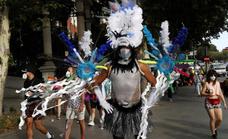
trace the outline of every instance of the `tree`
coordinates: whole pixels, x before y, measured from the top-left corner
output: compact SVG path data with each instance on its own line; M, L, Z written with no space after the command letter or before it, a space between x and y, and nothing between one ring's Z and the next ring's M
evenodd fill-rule
M4 90L5 86L5 82L7 74L8 68L9 50L9 41L10 35L9 28L8 11L7 7L4 5L0 5L0 116L2 116L3 104ZM1 0L0 2L1 4Z
M11 44L11 48L16 46L19 42L19 47L23 47L26 43L24 45L25 40L30 41L29 37L36 33L37 31L41 32L41 23L42 16L41 11L43 6L48 7L51 12L51 16L53 21L58 20L62 21L66 19L70 13L70 10L72 2L71 0L60 1L62 0L50 0L46 1L46 0L41 1L37 0L0 0L0 116L2 115L3 101L5 82L8 70L8 62L10 51L10 41L9 43L11 33L12 33ZM22 40L24 35L28 38ZM35 42L31 42L28 46L33 44ZM42 42L42 38L38 39ZM21 53L18 50L17 53ZM27 52L25 50L23 53ZM37 55L32 55L35 56Z
M223 30L228 30L228 21L226 20L228 16L228 0L161 0L142 0L141 3L143 7L144 11L146 25L147 24L150 26L153 33L158 36L160 25L164 20L168 20L170 25L170 38L173 38L177 34L178 30L183 24L189 29L188 42L192 42L193 46L201 46L205 44L205 43L209 43L211 37L218 37L220 32L225 31ZM191 49L187 42L187 47L185 48Z
M220 54L215 45L211 44L207 44L207 43L205 44L204 45L197 48L197 51L196 58L200 60L204 60L202 59L206 56L210 56L210 58L213 58L215 60L219 60L217 59Z
M74 3L70 0L27 0L7 0L7 6L9 7L9 11L10 27L12 35L11 40L10 50L17 62L17 65L21 67L25 65L27 61L34 62L40 62L41 60L37 61L37 57L43 55L42 30L42 20L44 16L42 13L42 8L47 8L50 13L49 17L51 21L52 32L53 38L57 38L58 33L55 25L57 21L62 25L62 30L66 30L66 24L67 19L70 15ZM55 46L54 52L56 52L60 47Z

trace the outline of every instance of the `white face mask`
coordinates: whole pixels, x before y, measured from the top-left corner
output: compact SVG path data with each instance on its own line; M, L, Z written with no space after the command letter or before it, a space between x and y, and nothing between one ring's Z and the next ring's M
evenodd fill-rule
M130 58L131 54L131 50L127 48L121 48L120 50L120 54L119 55L122 59L127 60Z
M211 76L210 78L213 82L216 78L215 76Z
M28 77L26 73L25 72L22 76L23 79L27 79Z
M68 70L65 75L68 79L71 75L71 74Z

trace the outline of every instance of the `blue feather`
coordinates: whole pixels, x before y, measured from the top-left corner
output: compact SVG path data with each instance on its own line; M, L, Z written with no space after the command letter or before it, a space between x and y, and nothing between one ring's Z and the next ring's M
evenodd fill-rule
M67 47L68 53L68 58L72 59L70 60L74 59L74 60L78 59L77 55L75 53L74 48L76 51L76 49L74 45L68 38L64 32L63 32L58 35L59 37L64 43ZM75 61L75 63L77 62L79 61Z
M103 59L104 55L110 50L111 50L111 44L110 46L111 42L112 41L108 41L107 43L101 45L98 49L96 54L96 58L95 61L101 61L99 60Z
M96 69L95 65L91 62L87 62L83 63L79 64L79 65L76 72L77 72L77 76L82 79L86 79L85 80L93 78L95 73Z
M174 61L167 55L164 56L160 59L157 61L157 65L156 66L159 71L164 73L165 75L169 75L173 70L175 65Z
M173 41L172 40L172 45L168 48L168 52L171 53L172 53L178 49L180 47L182 47L187 37L188 33L188 29L186 27L182 27L180 31L179 30L177 37L176 35L176 39L175 37Z
M143 30L143 32L146 38L149 45L152 46L157 46L157 43L156 43L154 38L153 37L151 33L148 29L146 25L144 25Z

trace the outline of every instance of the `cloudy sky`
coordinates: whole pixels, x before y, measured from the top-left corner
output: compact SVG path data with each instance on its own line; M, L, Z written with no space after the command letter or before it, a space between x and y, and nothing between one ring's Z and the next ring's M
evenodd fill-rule
M219 38L217 39L215 39L211 40L211 43L215 45L219 51L221 51L226 47L228 47L228 32L224 31L226 32L221 33Z

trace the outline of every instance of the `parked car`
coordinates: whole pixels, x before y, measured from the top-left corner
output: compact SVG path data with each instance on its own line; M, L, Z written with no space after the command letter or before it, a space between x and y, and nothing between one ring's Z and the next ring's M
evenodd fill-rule
M226 76L227 75L226 66L225 64L221 63L213 63L210 68L214 69L217 73L219 76Z

